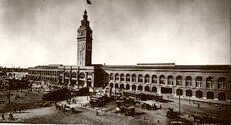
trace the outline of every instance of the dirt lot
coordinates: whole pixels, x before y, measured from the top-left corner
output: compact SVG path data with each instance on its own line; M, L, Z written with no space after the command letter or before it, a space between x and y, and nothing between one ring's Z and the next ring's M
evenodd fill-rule
M10 94L11 96L10 100L10 104L9 105L9 100L7 96L9 92L10 91L2 90L0 92L0 98L2 98L4 102L5 103L0 104L0 111L1 113L6 112L11 112L15 110L13 109L22 110L27 109L31 109L38 108L40 103L42 103L42 95L41 93L33 92L29 92L29 94L27 90L11 90Z
M177 99L173 99L172 102L165 103L155 102L159 105L162 105L162 109L156 110L150 110L142 109L136 105L135 111L136 109L136 113L133 117L131 116L126 116L123 114L117 113L113 113L116 106L115 102L111 102L107 104L102 108L92 109L94 108L88 107L78 108L78 113L64 112L55 108L54 106L46 107L39 108L38 104L41 103L41 93L30 93L26 95L24 94L20 95L21 98L14 100L12 95L12 104L18 104L17 106L23 107L21 113L14 113L13 115L15 120L0 120L0 122L9 123L9 122L24 123L28 123L59 124L79 124L100 125L105 124L118 125L118 124L125 125L138 125L143 124L150 125L154 124L159 125L169 125L172 120L166 117L166 112L169 107L171 107L176 111L178 111L179 104ZM231 114L230 106L223 107L225 106L214 104L210 104L202 102L195 102L201 105L199 109L196 104L191 102L190 104L187 100L181 100L181 119L184 123L189 124L193 124L193 118L188 115L191 114L195 114L214 117L220 119L224 119ZM5 111L5 117L7 118L12 109L10 106L5 104L3 108L3 104L1 109ZM96 110L99 110L99 115L96 115ZM14 94L19 94L20 92L15 91Z

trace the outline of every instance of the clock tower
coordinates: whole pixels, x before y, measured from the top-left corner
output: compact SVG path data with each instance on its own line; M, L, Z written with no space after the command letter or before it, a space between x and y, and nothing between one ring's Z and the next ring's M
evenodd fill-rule
M84 11L83 20L82 19L81 24L79 28L78 27L77 36L77 66L87 66L91 65L92 51L92 31L89 25L88 16L87 17L87 12L86 10Z

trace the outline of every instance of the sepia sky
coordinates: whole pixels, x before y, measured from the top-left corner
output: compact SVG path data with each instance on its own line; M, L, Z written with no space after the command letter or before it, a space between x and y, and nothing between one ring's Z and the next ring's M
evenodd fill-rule
M91 0L93 4L87 6L90 25L93 31L93 46L92 63L96 64L119 65L134 65L138 63L175 63L179 65L218 64L230 64L230 0ZM76 48L77 48L76 39L77 29L80 25L85 7L85 0L0 0L0 66L19 66L24 67L40 65L54 64L77 65Z

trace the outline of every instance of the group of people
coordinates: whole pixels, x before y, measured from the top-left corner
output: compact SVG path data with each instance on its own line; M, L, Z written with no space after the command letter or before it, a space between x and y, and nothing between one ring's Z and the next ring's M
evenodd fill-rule
M13 113L11 111L9 114L8 120L14 120ZM2 120L7 120L5 116L5 113L2 113Z
M59 110L61 110L65 112L67 111L71 111L72 113L76 113L77 111L76 112L75 108L67 106L66 104L56 103L55 104L55 108Z

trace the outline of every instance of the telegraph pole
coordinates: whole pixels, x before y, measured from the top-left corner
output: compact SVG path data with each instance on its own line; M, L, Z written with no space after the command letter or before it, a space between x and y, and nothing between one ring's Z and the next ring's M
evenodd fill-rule
M178 93L179 95L179 115L180 113L180 92Z

